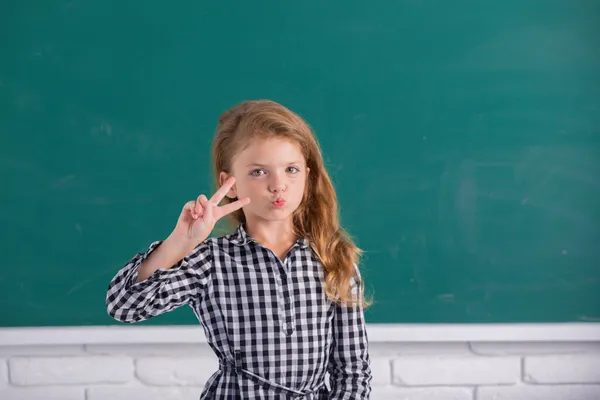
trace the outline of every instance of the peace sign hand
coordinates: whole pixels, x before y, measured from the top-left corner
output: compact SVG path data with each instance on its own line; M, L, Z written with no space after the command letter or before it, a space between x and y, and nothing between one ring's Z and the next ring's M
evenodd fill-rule
M201 195L195 200L187 202L184 206L179 218L176 226L171 236L176 237L182 240L192 242L193 247L205 240L210 234L218 220L250 203L250 198L239 199L234 202L221 206L218 205L235 183L235 177L230 177L215 193L209 201L205 195Z

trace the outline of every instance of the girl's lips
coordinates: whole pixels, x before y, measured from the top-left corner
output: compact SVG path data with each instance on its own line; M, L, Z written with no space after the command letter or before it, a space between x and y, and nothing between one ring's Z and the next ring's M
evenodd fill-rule
M278 199L272 202L272 204L276 207L283 207L285 204L285 200L283 199Z

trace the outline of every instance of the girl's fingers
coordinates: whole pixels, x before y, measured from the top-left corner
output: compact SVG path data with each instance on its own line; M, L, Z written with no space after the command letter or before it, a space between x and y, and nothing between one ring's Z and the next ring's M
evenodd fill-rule
M235 183L235 178L231 175L225 182L215 193L211 198L210 201L216 205L218 205L220 202L226 195Z
M194 214L201 214L201 213L203 206L201 202L201 199L203 195L199 195L196 200L196 201L194 209Z
M213 206L206 197L206 196L202 195L201 196L200 200L203 207L203 216L206 222L207 221L211 221L213 217Z
M196 215L195 206L196 208L196 201L188 201L184 206L183 212L185 213L189 213L192 218Z
M204 207L201 205L200 200L200 195L195 201L191 201L190 213L193 219L197 219L198 217L202 215Z
M199 219L201 216L208 220L214 218L217 220L241 208L250 203L250 198L247 197L225 205L220 207L215 207L213 200L216 197L220 202L219 196L226 194L234 181L232 177L226 184L221 187L209 201L205 195L199 195L195 201L190 201L186 207L190 212L193 219ZM213 210L215 210L215 214L213 216Z
M218 213L218 218L220 218L233 212L241 208L250 203L250 198L246 197L247 198L240 199L234 202L218 207L219 212Z

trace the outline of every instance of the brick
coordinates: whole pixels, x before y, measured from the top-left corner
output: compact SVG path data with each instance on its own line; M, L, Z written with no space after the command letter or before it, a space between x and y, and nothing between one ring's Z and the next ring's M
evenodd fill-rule
M371 357L371 365L370 365L373 377L371 384L374 386L380 386L391 385L392 383L391 362L389 358L379 357Z
M17 357L9 360L9 370L10 380L13 385L24 386L38 385L69 384L112 383L121 383L130 381L134 379L134 371L132 359L125 357L110 357L94 356L92 357L53 357L35 358Z
M520 359L516 357L504 357L498 358L470 356L466 357L449 356L439 357L418 357L414 356L393 360L393 375L395 384L406 385L469 385L492 384L509 384L519 382L521 375Z
M397 343L391 342L378 342L369 344L369 353L373 356L381 356L392 357L396 355L400 356L411 355L469 355L471 354L468 343L415 343L401 342Z
M112 387L94 387L86 389L86 400L152 400L156 399L165 400L198 400L203 388L194 387L190 388L183 387L155 388L132 386L125 387L121 386L114 386Z
M79 355L83 355L85 354L83 345L53 345L49 346L43 345L21 345L17 346L0 346L0 357L25 356L45 356L52 355L56 356Z
M554 354L591 353L600 353L600 342L521 342L513 343L478 342L469 344L473 353L480 355L531 355Z
M600 383L600 356L588 354L586 355L576 355L532 356L525 358L524 367L524 381L534 383Z
M126 355L138 357L141 356L161 356L170 357L189 356L212 357L216 363L218 362L216 356L210 347L204 344L140 344L136 345L126 344L121 345L116 344L114 345L86 345L85 349L89 354L110 355Z
M0 389L0 399L7 400L85 400L84 388L70 387L51 387L35 388L30 388L16 387Z
M440 387L424 388L404 388L385 386L374 387L372 390L371 398L375 400L453 400L473 400L473 389L469 388Z
M519 385L517 386L481 387L476 389L476 400L571 400L593 400L600 399L600 385L555 385L551 386L531 385Z
M7 360L5 359L0 358L0 388L2 388L8 385L8 369Z
M200 357L175 358L159 357L148 357L135 360L136 376L142 382L148 385L164 386L177 385L196 385L203 386L206 382L218 369L218 364L214 360Z

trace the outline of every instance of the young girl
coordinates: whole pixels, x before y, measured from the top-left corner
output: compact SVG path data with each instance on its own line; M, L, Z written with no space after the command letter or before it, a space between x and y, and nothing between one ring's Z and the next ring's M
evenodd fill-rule
M203 195L185 204L173 232L163 241L153 242L145 253L138 254L117 273L110 284L106 298L108 313L119 321L133 323L170 311L184 304L191 305L204 330L209 344L219 359L219 369L207 382L200 399L368 399L371 391L371 371L364 317L363 285L357 266L359 250L340 226L335 191L324 167L320 149L310 128L298 115L273 101L246 101L225 112L220 118L212 150L215 176L220 187L210 199ZM238 227L231 235L208 238L217 221L225 216L230 217Z

